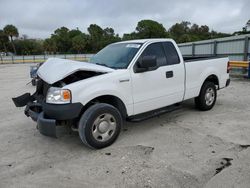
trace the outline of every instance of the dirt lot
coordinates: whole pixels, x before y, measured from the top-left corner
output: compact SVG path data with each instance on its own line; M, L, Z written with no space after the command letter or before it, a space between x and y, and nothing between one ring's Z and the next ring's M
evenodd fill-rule
M86 148L81 142L77 134L66 134L58 139L49 138L41 135L37 130L34 122L24 116L22 108L18 109L12 104L11 97L17 96L28 90L33 91L34 87L25 84L29 81L29 65L0 65L0 102L1 106L0 111L0 187L125 187L227 187L250 187L250 82L242 80L233 80L229 88L219 91L217 104L211 111L205 112L197 111L194 107L192 100L185 102L182 109L138 123L126 123L118 140L110 147L96 151Z

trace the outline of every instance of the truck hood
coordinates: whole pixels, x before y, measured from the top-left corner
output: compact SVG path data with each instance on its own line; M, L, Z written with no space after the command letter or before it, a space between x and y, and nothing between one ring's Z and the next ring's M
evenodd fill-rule
M71 60L55 58L50 58L42 64L39 68L37 72L38 76L42 79L49 84L52 84L63 79L68 76L78 71L90 71L102 73L106 73L114 71L114 69L98 65L92 63L75 61Z

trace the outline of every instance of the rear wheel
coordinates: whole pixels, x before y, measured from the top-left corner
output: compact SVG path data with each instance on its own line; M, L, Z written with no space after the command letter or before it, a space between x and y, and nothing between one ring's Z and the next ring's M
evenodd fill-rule
M195 103L197 108L203 111L206 111L212 109L215 104L217 96L217 92L216 87L214 83L208 81L204 83L201 89L199 96L195 98Z
M120 113L116 108L111 105L103 103L99 103L92 106L91 106L85 111L81 118L79 122L79 135L83 143L90 147L97 149L103 148L108 146L112 144L117 138L120 132L122 124L122 118Z

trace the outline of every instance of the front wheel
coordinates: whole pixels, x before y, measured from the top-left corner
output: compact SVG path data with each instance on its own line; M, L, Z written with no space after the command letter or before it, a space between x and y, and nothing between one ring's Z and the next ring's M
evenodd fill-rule
M203 111L206 111L212 109L215 104L217 96L217 92L215 84L211 82L205 82L202 87L200 92L199 96L195 98L195 103L197 108Z
M79 122L79 128L78 126L79 135L83 143L88 146L92 148L98 149L106 147L112 144L117 138L120 132L123 121L120 113L116 108L111 105L103 103L98 103L89 107L83 114Z

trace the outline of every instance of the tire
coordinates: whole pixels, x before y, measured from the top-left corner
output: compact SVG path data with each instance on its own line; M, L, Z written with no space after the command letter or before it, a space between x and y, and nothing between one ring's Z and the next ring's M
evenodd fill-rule
M211 82L207 81L206 80L203 85L200 92L199 96L195 98L195 104L198 109L202 111L207 111L211 109L212 109L216 102L217 96L217 92L215 84Z
M102 103L98 103L89 107L83 114L80 119L78 127L79 135L83 143L91 148L98 149L100 149L111 145L116 140L119 135L123 122L122 117L119 111L113 106L108 104Z

